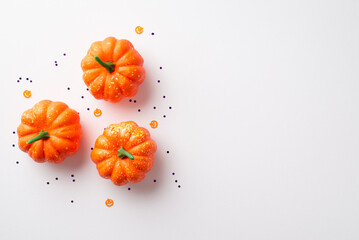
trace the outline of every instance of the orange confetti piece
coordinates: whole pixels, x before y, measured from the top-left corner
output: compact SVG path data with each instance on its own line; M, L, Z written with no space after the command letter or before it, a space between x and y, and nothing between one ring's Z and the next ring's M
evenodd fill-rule
M101 109L97 109L97 107L94 111L94 116L99 117L103 114L102 113Z
M136 33L138 34L142 34L143 32L143 28L141 26L137 26L135 29Z
M23 92L23 96L26 98L30 98L31 96L31 91L30 90L26 90Z
M158 127L158 122L154 120L150 122L151 129L152 128L154 129Z
M105 205L108 207L112 207L114 203L114 201L113 200L108 198L105 202Z

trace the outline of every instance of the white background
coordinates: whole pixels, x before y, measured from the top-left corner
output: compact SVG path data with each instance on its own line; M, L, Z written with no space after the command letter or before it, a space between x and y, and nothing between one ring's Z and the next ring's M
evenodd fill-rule
M359 1L296 1L55 1L22 1L3 1L0 6L1 156L0 177L0 239L264 239L268 240L305 239L359 239L359 161L359 44ZM82 80L80 63L91 43L109 36L129 39L144 58L147 77L135 98L137 103L125 101L115 104L93 99ZM21 113L43 99L62 101L80 112L83 134L79 152L59 165L35 163L29 156L18 149L16 135L12 133L20 122ZM95 165L90 159L90 150L96 138L108 124L131 120L149 129L158 146L154 168L143 182L123 187L114 186L110 181L99 177ZM92 116L95 108L102 108L103 114L99 119ZM32 97L26 100L21 94L25 89L32 90ZM109 208L103 204L108 197L114 200L114 206ZM158 129L151 129L148 123L156 119L159 123ZM144 34L138 35L134 30L137 25L144 27ZM20 77L33 79L32 84L25 80L15 82ZM76 182L72 182L71 174L75 175Z

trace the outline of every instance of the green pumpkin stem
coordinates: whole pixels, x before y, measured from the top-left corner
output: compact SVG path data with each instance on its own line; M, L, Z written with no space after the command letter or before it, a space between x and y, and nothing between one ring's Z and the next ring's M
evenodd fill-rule
M107 63L103 61L97 56L94 57L97 62L102 66L110 73L112 73L114 71L115 65L112 61L108 62Z
M45 131L41 130L37 136L33 138L28 141L27 140L27 144L30 144L34 142L42 139L46 139L50 137L47 131Z
M120 157L122 159L126 157L131 158L129 159L133 160L135 159L133 155L132 155L128 152L122 147L118 150L118 157Z

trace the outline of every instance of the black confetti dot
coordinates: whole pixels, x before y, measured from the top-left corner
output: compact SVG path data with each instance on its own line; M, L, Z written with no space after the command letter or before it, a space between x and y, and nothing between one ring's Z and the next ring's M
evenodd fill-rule
M19 164L19 161L16 161L16 164Z
M82 100L84 97L85 96L81 96Z
M132 102L132 99L129 99L129 102Z
M169 154L169 151L167 151L167 154Z
M71 204L72 203L75 201L71 200Z
M32 83L32 80L30 80L30 83Z
M71 180L74 182L75 182L75 179Z
M91 108L87 108L88 112L90 109Z
M65 56L66 56L66 53L62 54Z
M85 89L88 91L89 91L89 88Z
M155 180L157 179L153 180L153 182L158 182Z
M153 108L154 109L156 109L155 105Z
M70 90L70 87L68 87L67 90Z
M173 175L175 175L174 171L172 174Z
M17 82L20 82L20 80L17 80Z
M166 115L163 115L164 118L166 118Z
M128 188L128 190L131 190L131 188Z
M181 185L178 185L178 188L181 188Z
M55 179L56 180L58 180L57 176Z
M134 103L136 103L136 100L134 100Z
M55 66L58 66L58 64L55 64Z
M154 33L151 33L151 35L154 35Z
M169 108L170 109L172 109L171 105Z
M160 80L156 81L159 83L160 83Z
M13 131L13 134L15 134L15 131Z
M71 177L74 177L74 174L71 174Z
M19 77L19 81L20 80L23 78Z
M162 67L159 68L162 69Z
M175 180L176 184L178 181L179 180Z
M49 184L49 182L46 183Z
M93 150L92 146L91 149L92 150Z
M142 109L138 109L138 112L142 111L140 110Z
M13 144L12 147L15 147L15 144Z
M163 98L166 98L166 96L163 96Z
M26 78L26 80L29 80L29 78Z

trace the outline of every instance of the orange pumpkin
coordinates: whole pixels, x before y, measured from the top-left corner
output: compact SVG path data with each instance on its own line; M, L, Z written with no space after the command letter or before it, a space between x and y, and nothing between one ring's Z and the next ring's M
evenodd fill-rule
M101 177L106 178L111 178L112 182L117 185L126 185L128 182L135 183L142 181L145 177L146 173L150 171L152 168L157 147L156 143L151 138L149 131L146 129L138 126L135 122L130 121L117 124L113 124L107 127L102 134L96 140L94 148L91 153L91 158L97 165L97 169Z
M21 122L17 129L19 139L18 141L19 147L22 151L26 152L37 162L42 163L46 161L53 163L60 163L67 157L72 155L77 152L79 145L79 141L81 137L81 128L79 114L74 110L69 108L65 103L59 102L53 102L49 100L43 100L34 105L34 107L24 112L21 118Z
M118 40L113 37L109 37L102 41L98 41L93 43L81 63L82 70L84 71L83 76L84 81L88 87L91 94L97 99L103 99L112 102L118 102L125 97L132 97L136 95L139 85L145 80L145 70L143 66L144 61L140 54L136 51L130 41L124 39Z

